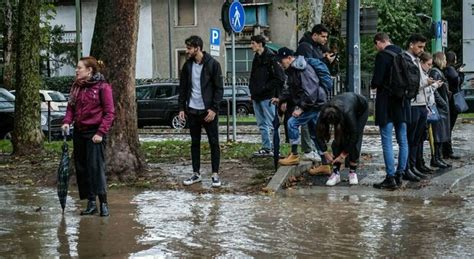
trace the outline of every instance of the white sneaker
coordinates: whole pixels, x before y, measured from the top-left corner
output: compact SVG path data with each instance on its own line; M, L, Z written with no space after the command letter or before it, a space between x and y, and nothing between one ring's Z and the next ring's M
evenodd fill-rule
M351 173L353 172L349 173L349 184L352 185L356 185L358 184L358 180L357 175L356 173Z
M183 185L187 186L191 185L195 183L201 182L201 178L200 174L198 174L194 173L191 177L183 181Z
M211 182L212 182L211 186L214 187L221 187L221 182L219 177L218 174L213 174L213 176L211 178Z
M309 160L315 162L321 162L321 158L317 152L313 151L312 151L308 153L304 153L304 155L302 157L303 160Z
M340 174L332 173L328 180L327 179L326 185L329 186L334 186L339 183L340 183L341 179L340 178Z

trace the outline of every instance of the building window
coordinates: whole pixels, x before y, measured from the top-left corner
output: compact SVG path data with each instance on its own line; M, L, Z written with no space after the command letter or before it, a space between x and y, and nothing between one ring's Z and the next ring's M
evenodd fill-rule
M235 60L236 76L239 77L250 77L251 68L254 55L253 51L249 48L236 48L235 51L235 56L236 56ZM227 77L231 77L232 75L232 51L231 47L226 49L227 65Z
M245 25L248 26L257 26L255 25L262 26L268 26L268 24L267 5L245 5Z
M179 49L177 50L176 51L177 65L176 74L175 78L179 78L181 73L182 68L185 63L187 60L186 50Z
M177 22L176 26L189 26L196 25L195 19L196 9L195 0L177 0Z

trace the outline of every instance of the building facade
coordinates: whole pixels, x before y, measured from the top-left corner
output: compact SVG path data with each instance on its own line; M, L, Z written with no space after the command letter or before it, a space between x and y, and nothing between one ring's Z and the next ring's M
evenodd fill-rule
M191 35L198 35L204 40L204 51L209 52L210 44L210 28L217 28L221 31L220 55L215 57L221 64L224 74L228 77L232 72L231 37L223 29L221 19L222 0L141 0L137 56L136 78L178 78L180 70L186 59L184 40ZM266 1L256 0L242 0L246 14L246 25L242 33L236 34L236 72L238 76L245 77L249 75L254 54L250 48L250 39L252 35L263 34L270 42L269 46L275 49L282 45L295 49L297 44L296 19L293 11L287 15L279 8L289 1L283 0L270 0ZM81 0L82 40L83 57L89 55L97 5L97 0ZM59 1L56 18L53 24L64 25L66 33L65 40L75 35L75 7L73 1ZM75 69L71 67L63 67L56 75L73 75Z

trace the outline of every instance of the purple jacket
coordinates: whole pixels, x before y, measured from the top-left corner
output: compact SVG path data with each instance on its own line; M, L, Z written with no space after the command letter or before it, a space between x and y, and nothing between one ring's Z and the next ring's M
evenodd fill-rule
M96 134L102 136L108 133L115 117L115 112L111 85L102 81L95 84L89 87L85 87L80 90L74 106L69 103L67 107L66 115L63 121L64 124L71 124L73 121L75 129L79 131L96 127L98 127L98 130Z

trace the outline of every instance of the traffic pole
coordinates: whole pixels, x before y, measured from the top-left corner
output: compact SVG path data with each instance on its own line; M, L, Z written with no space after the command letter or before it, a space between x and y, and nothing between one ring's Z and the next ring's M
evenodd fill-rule
M347 64L346 87L347 85L346 91L350 92L354 92L360 94L360 0L348 0L347 21L347 36L348 40L347 49L348 57Z
M432 0L432 12L433 26L435 30L435 36L433 41L432 39L432 51L433 53L437 52L442 51L442 41L441 37L442 33L441 29L441 0Z

